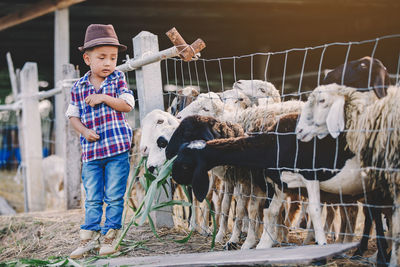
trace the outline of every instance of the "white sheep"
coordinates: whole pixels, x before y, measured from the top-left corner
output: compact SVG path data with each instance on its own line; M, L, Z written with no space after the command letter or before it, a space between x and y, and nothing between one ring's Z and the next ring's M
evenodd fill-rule
M258 80L239 80L233 84L233 89L239 89L244 93L252 100L253 104L257 104L261 106L265 106L269 104L276 103L281 101L281 97L278 91L272 83L266 81Z
M47 157L43 158L42 163L42 167L43 179L45 184L46 198L46 208L51 210L52 209L56 209L61 210L66 208L66 205L64 195L64 173L65 163L64 159L56 155L52 155Z
M310 116L311 111L305 112L305 117L300 120L297 131L298 138L302 140L308 140L314 136L322 137L329 134L334 137L346 129L346 139L350 150L354 152L360 164L358 167L372 167L368 172L364 173L361 186L362 190L371 190L376 187L393 198L395 208L392 220L393 222L399 221L399 195L395 194L394 187L400 184L398 171L382 171L382 169L398 169L400 114L398 102L400 95L398 87L389 87L387 96L378 100L372 92L364 93L357 92L356 89L342 86L332 85L315 89L311 96L314 116ZM391 265L399 265L399 241L400 231L394 222L392 231L394 249L392 254ZM378 204L383 198L378 199L369 199L369 203ZM377 231L384 232L377 227ZM380 253L378 249L378 258Z
M165 156L165 149L171 136L179 124L179 120L175 117L169 113L158 109L155 109L147 114L143 119L141 129L140 151L143 156L147 156L147 168L153 168L162 166L166 159Z

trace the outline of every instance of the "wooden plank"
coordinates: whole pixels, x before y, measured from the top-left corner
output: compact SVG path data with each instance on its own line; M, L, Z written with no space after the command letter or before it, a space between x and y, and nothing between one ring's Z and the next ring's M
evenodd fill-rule
M11 55L8 51L7 56L7 61L8 65L11 84L14 100L15 101L19 101L19 95L21 90L20 86L19 75L14 71L14 67L13 62L11 56ZM28 210L28 199L27 184L25 168L22 168L22 174L24 185L24 211L27 212ZM20 151L20 155L24 155L24 144L23 131L19 130L18 133L18 138ZM22 129L22 123L21 110L17 110L16 113L17 123L18 129Z
M65 137L62 144L64 153L62 157L65 159L64 171L64 187L66 208L71 209L80 208L81 196L81 155L79 135L78 135L70 124L68 119L64 116L59 120L64 124L63 129L65 129ZM63 92L61 95L63 102L63 106L67 107L69 105L71 96L70 92L73 82L68 83L66 81L63 86ZM63 79L77 78L78 75L75 70L73 64L67 64L63 66Z
M69 12L68 8L63 8L65 9L56 10L54 20L54 83L56 86L58 82L63 79L63 65L70 63L70 55L69 51L70 49L69 26ZM64 102L64 97L61 93L55 96L55 119L54 123L55 137L56 140L55 145L55 154L61 156L64 154L64 143L66 130L64 120L65 115L64 114L68 104Z
M150 267L157 266L161 267L178 266L262 266L272 264L310 264L313 262L323 260L342 253L358 246L358 243L347 243L343 244L332 244L320 246L316 245L282 247L276 248L230 251L213 252L201 253L157 256L147 257L124 258L114 259L105 259L97 261L95 265L104 266L122 266L120 265L133 266Z
M54 11L58 9L62 9L81 2L86 0L44 0L33 5L30 5L23 9L14 13L5 16L0 18L0 31L19 24L33 19L49 13Z
M164 110L164 105L162 87L162 80L160 62L155 62L150 64L146 65L135 71L138 96L139 100L140 121L144 118L146 114L155 109L159 109ZM159 53L158 36L149 32L143 31L133 38L134 58L138 59L146 57L148 55L154 55ZM174 223L172 217L172 207L165 207L152 213L151 215L156 227L173 227ZM165 194L164 190L160 190L160 195L155 197L158 201L162 202L171 200L171 190L169 193L169 197Z
M38 71L36 63L26 62L20 74L22 108L22 128L18 129L23 132L23 145L24 143L22 158L23 166L25 167L28 204L28 211L43 211L46 207L46 197L45 187L43 179L42 162L42 145L41 122L39 110L39 102L36 96L39 90L38 83Z

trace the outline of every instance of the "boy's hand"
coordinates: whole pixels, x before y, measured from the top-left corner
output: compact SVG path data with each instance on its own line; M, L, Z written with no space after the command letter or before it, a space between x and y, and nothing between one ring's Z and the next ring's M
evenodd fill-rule
M85 102L92 107L93 107L98 104L100 104L104 102L104 95L102 94L93 94L91 95L90 95L85 98Z
M86 129L83 133L83 135L88 142L92 142L97 141L100 137L96 132L90 129Z

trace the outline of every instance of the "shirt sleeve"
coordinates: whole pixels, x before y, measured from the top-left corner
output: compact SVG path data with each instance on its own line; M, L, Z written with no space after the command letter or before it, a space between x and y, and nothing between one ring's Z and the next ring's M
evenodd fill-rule
M65 114L66 117L68 118L73 117L77 117L79 118L80 116L79 111L79 107L75 106L71 104L70 103Z
M133 108L135 107L135 101L132 90L129 89L127 83L125 79L125 74L124 76L123 72L120 72L120 76L118 84L119 96L119 98L123 99L129 105Z
M71 89L71 100L66 112L65 115L67 118L74 117L79 117L80 119L79 104L79 97L77 87L77 83L75 83Z

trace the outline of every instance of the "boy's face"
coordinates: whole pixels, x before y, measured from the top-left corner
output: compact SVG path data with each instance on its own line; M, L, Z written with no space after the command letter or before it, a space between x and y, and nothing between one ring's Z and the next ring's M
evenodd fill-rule
M118 53L118 48L114 46L99 46L85 52L83 56L85 63L89 66L91 70L93 75L98 78L104 78L111 74L115 70L117 61Z

